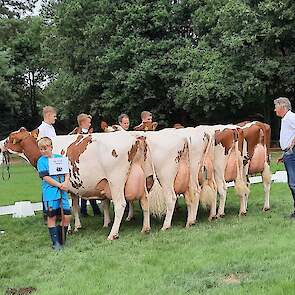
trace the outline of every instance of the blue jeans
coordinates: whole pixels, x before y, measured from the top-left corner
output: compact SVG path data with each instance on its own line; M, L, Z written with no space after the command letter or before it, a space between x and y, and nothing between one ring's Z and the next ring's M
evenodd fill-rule
M294 150L288 150L288 151L284 153L283 158L284 163L286 171L287 171L288 183L290 189L292 194L294 206L294 212L295 210L295 147Z

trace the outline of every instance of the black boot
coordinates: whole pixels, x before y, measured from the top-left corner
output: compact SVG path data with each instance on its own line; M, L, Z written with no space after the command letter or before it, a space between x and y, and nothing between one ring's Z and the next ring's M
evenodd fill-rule
M48 227L51 238L52 242L52 248L55 250L61 250L62 248L62 247L59 241L59 231L57 226L55 227L49 228Z
M59 237L59 242L62 246L63 245L65 244L68 230L68 226L64 226L64 242L63 244L62 237L62 226L60 225L58 225Z

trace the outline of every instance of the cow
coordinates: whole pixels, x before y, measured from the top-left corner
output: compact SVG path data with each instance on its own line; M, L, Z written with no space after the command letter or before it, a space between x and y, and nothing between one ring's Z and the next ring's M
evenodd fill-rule
M164 230L170 228L176 200L178 194L183 194L184 196L188 211L186 227L195 224L199 201L202 188L199 182L199 174L204 166L205 160L204 154L212 153L214 149L208 149L212 141L209 136L205 133L201 126L198 128L186 128L177 130L168 128L157 132L145 132L147 145L150 150L151 159L155 170L156 177L160 184L161 190L157 190L156 196L152 195L153 190L148 194L151 212L157 213L157 208L152 208L153 199L164 199L165 205L165 219L162 228ZM208 178L212 180L213 186L208 188L208 183L206 183L207 187L206 191L203 195L203 200L206 201L205 196L208 197L209 202L213 209L210 213L209 219L212 219L216 214L216 208L214 209L214 193L214 179ZM213 175L213 171L211 168L211 175ZM134 135L139 135L135 131ZM210 169L206 169L208 174Z
M257 121L250 122L247 121L236 124L242 128L245 140L247 144L247 148L244 157L244 178L247 183L248 187L250 188L249 176L257 173L261 173L264 189L264 204L262 210L263 212L270 210L270 197L271 175L270 167L269 162L269 151L271 134L271 130L270 125ZM245 209L247 210L249 191L245 196Z
M142 168L144 160L146 157L146 143L144 137L135 137L117 132L113 134L99 134L95 133L86 135L73 135L57 136L52 139L53 143L53 153L61 154L68 157L70 170L70 185L69 190L75 194L87 198L98 197L102 199L113 199L115 215L113 226L107 239L113 240L119 237L119 228L126 204L125 197L128 200L140 199L144 217L142 232L150 232L149 208L146 194L144 174ZM23 156L35 167L40 154L36 140L26 129L22 128L20 130L11 133L3 146L10 152Z
M214 157L214 174L218 193L220 197L219 205L217 215L218 219L225 216L225 212L224 212L226 200L227 188L226 182L233 181L235 182L235 188L240 200L240 208L239 215L241 216L246 214L245 202L244 201L245 196L249 191L244 179L243 168L243 157L246 147L244 143L243 130L238 126L230 124L228 125L204 125L205 130L215 138Z

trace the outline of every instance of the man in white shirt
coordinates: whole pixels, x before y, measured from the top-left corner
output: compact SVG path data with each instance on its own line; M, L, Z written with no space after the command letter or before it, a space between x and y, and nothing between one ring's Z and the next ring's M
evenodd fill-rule
M290 216L291 218L295 218L295 147L294 149L295 141L295 114L291 110L291 104L288 98L282 97L274 100L275 107L275 111L277 116L282 118L280 134L280 146L284 153L282 157L277 161L283 161L287 172L288 178L288 184L291 191L293 197L294 207L294 212Z
M43 109L43 120L41 124L38 128L39 133L37 138L48 137L51 139L56 136L55 128L53 126L54 122L55 123L57 116L57 112L55 108L51 106L45 106Z

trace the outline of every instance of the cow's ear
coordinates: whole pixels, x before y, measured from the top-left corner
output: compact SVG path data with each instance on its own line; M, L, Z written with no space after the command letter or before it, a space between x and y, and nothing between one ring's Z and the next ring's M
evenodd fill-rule
M14 140L13 138L12 143L14 146L17 142L17 140L15 139Z
M31 132L32 138L33 136L36 140L37 139L39 134L39 129L37 129L39 128L35 129L32 131Z
M156 127L157 129L158 123L157 122L153 122L152 125L152 130L155 131Z
M19 130L21 132L26 131L28 130L24 127L21 127Z

